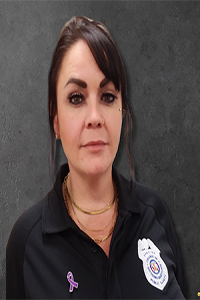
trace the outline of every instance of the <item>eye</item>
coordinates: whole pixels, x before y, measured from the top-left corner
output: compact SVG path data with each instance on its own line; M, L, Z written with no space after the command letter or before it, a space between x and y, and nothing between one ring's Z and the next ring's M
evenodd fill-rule
M114 102L117 97L113 94L111 93L103 93L102 96L101 100L102 100L108 104Z
M71 93L68 97L70 103L74 105L77 105L83 102L84 98L84 96L80 93Z

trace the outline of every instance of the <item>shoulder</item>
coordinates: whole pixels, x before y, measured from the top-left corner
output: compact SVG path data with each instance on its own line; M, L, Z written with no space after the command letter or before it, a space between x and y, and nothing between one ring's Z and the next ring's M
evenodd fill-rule
M6 253L6 294L8 299L12 299L14 298L21 299L25 299L25 292L24 283L23 268L25 253L27 242L30 235L35 226L41 221L42 217L43 204L46 200L46 197L25 211L18 219L13 227L7 244Z
M116 172L115 177L119 188L119 192L124 203L125 202L130 207L137 207L141 210L140 211L142 214L149 211L153 209L159 219L162 219L162 217L168 215L167 209L165 204L161 198L155 190L142 184L141 184L134 180L129 180L127 179L122 175Z
M148 214L151 210L162 227L163 226L168 233L172 230L172 224L170 216L167 207L165 203L157 192L153 189L141 184L137 182L134 182L134 186L136 197L142 212Z
M126 208L130 211L137 212L140 214L140 219L146 222L146 224L150 224L156 226L159 224L163 228L166 233L168 240L170 240L170 244L173 244L175 241L175 237L174 230L168 210L165 203L155 190L142 184L141 184L134 180L128 180L119 174L118 176L120 184L120 188L122 196L123 196L123 200L126 204Z
M41 221L42 217L42 212L44 203L46 200L47 196L29 208L24 212L22 214L17 220L13 227L11 232L10 235L7 246L7 251L9 247L10 248L17 247L22 248L22 244L24 247L26 243L26 241L30 233L36 224Z
M149 208L151 207L153 209L160 214L164 213L164 214L168 211L164 202L157 192L153 189L151 188L134 181L133 185L137 199L144 207Z

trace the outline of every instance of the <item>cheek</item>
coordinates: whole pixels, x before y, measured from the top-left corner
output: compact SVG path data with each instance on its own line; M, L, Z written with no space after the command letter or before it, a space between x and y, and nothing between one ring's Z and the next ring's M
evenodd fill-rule
M64 145L62 146L66 147L70 147L79 139L80 133L80 125L78 120L74 118L69 116L67 118L66 114L64 117L59 120L60 124L60 129L61 139Z
M118 147L119 142L121 133L122 119L122 117L120 116L116 118L116 115L114 119L113 120L113 121L114 122L110 121L110 129L111 129L110 131L112 142L115 147Z

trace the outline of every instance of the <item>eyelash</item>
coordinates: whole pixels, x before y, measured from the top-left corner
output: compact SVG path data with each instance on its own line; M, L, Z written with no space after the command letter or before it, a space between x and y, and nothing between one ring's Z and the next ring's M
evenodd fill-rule
M84 96L80 93L71 93L68 97L69 102L74 105L78 105L82 103L84 100ZM114 102L117 98L113 93L107 92L105 93L103 93L101 97L101 100L105 102L106 104L110 104Z
M107 92L108 93L103 93L101 99L102 97L105 98L105 97L110 98L108 99L110 100L102 100L108 104L113 103L117 98L113 93ZM111 98L111 101L110 99Z
M74 105L77 105L81 103L82 101L83 103L84 97L81 93L71 93L68 97L69 102ZM81 98L81 101L79 101L80 100ZM77 100L78 98L78 101Z

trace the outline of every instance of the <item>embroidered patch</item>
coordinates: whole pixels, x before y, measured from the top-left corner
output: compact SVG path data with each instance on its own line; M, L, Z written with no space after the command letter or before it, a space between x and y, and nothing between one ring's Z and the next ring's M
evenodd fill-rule
M138 243L138 254L139 258L143 261L143 267L146 278L151 285L161 290L163 290L166 285L168 281L168 270L165 263L160 256L160 251L150 239L145 239L145 238L141 240L139 238Z
M69 271L67 275L67 279L70 284L69 292L73 292L74 286L77 290L78 286L78 283L74 281L74 278L72 272Z

